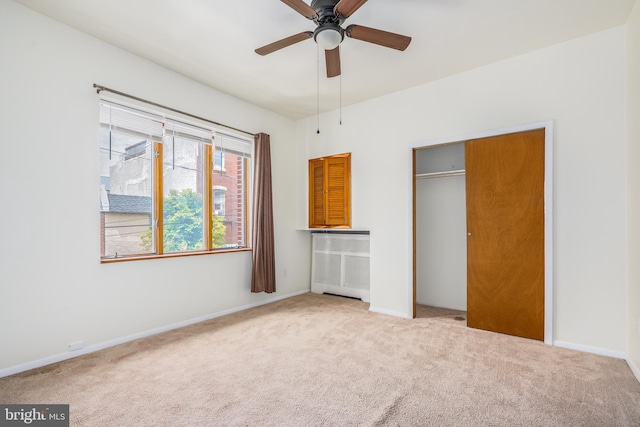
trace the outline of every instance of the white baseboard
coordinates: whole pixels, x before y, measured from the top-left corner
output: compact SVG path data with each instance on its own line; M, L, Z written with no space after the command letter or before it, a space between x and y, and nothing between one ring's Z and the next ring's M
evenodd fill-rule
M327 285L323 284L318 284L312 283L311 288L311 293L322 294L327 293L337 295L361 299L364 302L370 302L370 294L369 289L365 289L351 288L344 286Z
M590 353L605 356L626 360L628 355L624 352L612 350L572 343L561 341L553 341L553 345L559 347Z
M369 311L382 314L389 315L402 318L410 319L413 317L412 316L406 313L394 311L376 307L370 306Z
M226 315L256 307L303 294L309 293L309 290L304 290L282 295L276 296L258 302L245 305L183 321L119 338L88 346L80 350L65 352L22 364L2 369L0 369L0 378L70 359L132 341L191 325Z
M631 358L627 358L626 361L630 368L633 373L638 381L640 382L640 369L634 362Z

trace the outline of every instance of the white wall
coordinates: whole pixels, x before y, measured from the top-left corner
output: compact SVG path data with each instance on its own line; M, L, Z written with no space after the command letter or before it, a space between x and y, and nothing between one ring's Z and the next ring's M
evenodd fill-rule
M451 176L416 181L416 303L465 311L467 307L466 196L465 176Z
M628 286L627 299L628 321L628 359L636 376L640 381L640 265L638 261L640 257L640 170L638 166L640 162L640 81L638 77L640 73L640 2L637 1L627 23L627 81L628 87L627 91L628 157L628 202L629 206L628 217L629 222L628 245Z
M625 27L618 27L376 99L342 109L343 125L338 125L337 111L321 116L321 134L316 134L316 117L298 121L297 137L306 142L308 158L339 152L352 151L352 200L353 225L371 229L371 309L409 317L411 280L410 144L442 138L453 138L482 131L553 119L555 123L554 147L554 218L555 340L557 344L621 355L626 351L626 216ZM382 207L390 205L396 209L392 215Z
M39 362L68 356L68 343L82 340L93 348L126 337L280 297L309 290L310 236L294 230L303 208L292 194L300 194L305 184L292 179L306 172L306 152L299 152L292 121L209 88L44 17L9 0L0 0L0 58L2 153L0 160L1 205L0 212L0 343L0 374L7 374ZM99 263L98 97L92 86L93 82L239 128L271 134L272 150L278 292L272 295L250 293L251 252L105 264Z

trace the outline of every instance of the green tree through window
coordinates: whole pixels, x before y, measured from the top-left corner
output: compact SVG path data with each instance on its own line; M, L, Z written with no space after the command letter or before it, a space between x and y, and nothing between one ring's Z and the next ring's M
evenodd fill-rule
M202 195L190 189L179 190L171 189L163 204L164 212L164 228L163 239L165 252L196 250L203 248L202 235L203 226L202 219ZM212 248L218 248L223 246L225 242L226 228L221 217L214 214L212 218ZM151 248L152 242L151 229L142 238L142 245L147 250Z

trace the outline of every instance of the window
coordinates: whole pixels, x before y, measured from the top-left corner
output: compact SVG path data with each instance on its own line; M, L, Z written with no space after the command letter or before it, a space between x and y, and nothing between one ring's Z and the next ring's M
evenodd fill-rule
M154 114L101 99L100 104L100 184L101 256L104 260L117 258L148 257L165 254L209 251L222 248L245 248L248 241L248 208L253 140L224 133L209 127L177 120L160 114Z
M225 195L226 189L220 186L216 186L214 189L214 212L216 216L225 217Z
M125 148L125 160L127 160L144 155L146 148L147 141L146 140L142 140L142 141L133 145L129 146Z
M222 170L224 167L224 159L223 152L220 150L216 150L214 153L214 169L218 170Z

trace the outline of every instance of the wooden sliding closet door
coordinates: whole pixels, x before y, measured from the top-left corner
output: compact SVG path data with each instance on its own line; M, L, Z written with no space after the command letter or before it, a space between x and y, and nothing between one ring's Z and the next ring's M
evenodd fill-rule
M544 165L545 130L544 129L467 141L466 146L467 255L467 323L470 327L540 340L544 339Z

